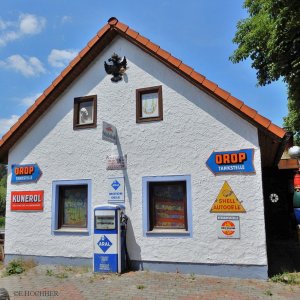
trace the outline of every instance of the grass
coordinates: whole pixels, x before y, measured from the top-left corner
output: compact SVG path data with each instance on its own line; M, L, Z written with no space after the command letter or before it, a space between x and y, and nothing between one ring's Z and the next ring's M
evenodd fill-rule
M37 264L33 259L23 260L25 259L16 259L10 261L5 269L5 274L8 276L16 274L21 274L38 265Z
M46 274L47 276L51 276L62 279L70 277L69 276L69 274L82 274L90 272L91 268L90 266L81 266L77 267L69 266L61 266L55 270L49 269L46 270Z
M53 270L51 270L47 269L46 271L46 275L49 276L54 276L54 274Z
M269 290L267 290L263 293L267 296L271 296L274 294Z
M275 275L269 279L271 280L269 281L275 282L279 282L291 285L300 285L300 273L293 273L283 272L285 273Z
M145 286L141 284L142 285L137 285L136 287L138 288L136 289L142 290L146 288Z

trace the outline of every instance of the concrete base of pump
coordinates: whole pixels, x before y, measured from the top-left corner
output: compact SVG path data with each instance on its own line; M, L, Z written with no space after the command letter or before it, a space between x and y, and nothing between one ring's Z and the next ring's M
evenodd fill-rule
M188 274L206 275L210 276L229 277L256 279L267 280L268 278L268 265L239 265L217 264L208 264L186 263L143 261L138 261L134 260L130 262L130 270L135 270L161 272L168 272ZM25 259L23 260L31 259L35 260L38 264L63 265L84 266L93 265L92 258L64 257L54 256L56 257L44 256L40 256L24 255L26 256L11 254L6 254L5 259L5 264L14 259Z

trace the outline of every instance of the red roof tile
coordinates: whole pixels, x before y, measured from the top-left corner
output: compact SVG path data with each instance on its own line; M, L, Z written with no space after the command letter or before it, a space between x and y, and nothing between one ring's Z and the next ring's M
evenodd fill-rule
M248 116L253 119L254 119L255 115L256 117L257 111L251 108L245 104L240 108L240 112L241 111Z
M169 56L168 61L170 63L176 67L179 67L181 63L181 60L180 60L175 57L174 58L171 54L171 56Z
M231 104L234 107L238 109L240 109L244 103L240 100L232 96L230 96L227 100L227 102Z
M68 65L61 73L61 76L64 77L71 71L72 67L73 66Z
M160 48L159 48L157 52L158 56L163 59L168 60L168 59L171 55L170 53Z
M129 27L127 25L120 22L117 22L116 27L120 30L124 32L126 32L126 31Z
M89 41L88 44L88 45L91 49L99 39L99 36L97 35Z
M205 79L202 83L202 85L213 92L217 89L218 85L213 82L207 79Z
M283 138L284 137L286 132L283 129L272 123L271 123L269 127L268 128L269 131L271 132L275 135L281 138Z
M147 48L156 53L160 47L159 46L155 44L150 41L146 44L146 46Z
M226 100L230 97L230 93L229 93L226 91L218 87L216 87L218 88L214 91L216 95L220 97L224 100Z
M179 69L185 73L185 74L190 75L193 71L193 69L187 65L183 63L181 63L179 67Z
M268 127L271 123L272 122L268 119L264 117L259 114L257 114L254 119L255 121L261 125L266 128L268 128Z
M52 91L53 91L54 87L52 84L42 93L47 97Z
M63 79L62 75L59 75L52 83L52 84L54 87L58 85L61 81Z
M41 103L43 102L46 97L45 98L45 94L42 94L35 102L34 104L37 106Z
M76 56L70 63L70 64L73 68L81 59L80 54Z
M248 120L250 119L252 123L267 129L268 132L282 139L285 135L285 131L271 122L271 121L258 114L255 110L246 105L240 100L232 96L226 91L220 88L213 82L207 79L202 75L183 63L179 59L175 57L129 27L125 24L119 22L116 18L112 17L105 26L98 31L97 35L88 42L88 44L70 63L53 82L27 111L9 131L4 135L0 141L0 146L3 147L8 139L12 139L11 146L24 133L34 122L39 117L35 114L33 118L32 115L36 109L46 101L50 93L54 92L58 84L64 82L73 69L76 69L77 65L98 42L105 34L113 31L133 42L146 51L151 51L153 56L160 60L166 65L176 70L186 78L191 80L196 85L203 90L208 91L211 95L215 95L220 101L224 101L224 104L229 104L229 107L243 116ZM30 118L31 123L22 131L22 125ZM21 130L21 134L15 135L14 134L17 130ZM4 150L7 156L9 148Z
M205 77L199 73L195 71L193 71L190 75L192 79L193 79L197 82L201 84L205 79Z
M90 48L91 47L87 46L79 52L79 55L81 58L85 56L86 54L90 49Z
M99 30L97 34L97 35L100 39L110 28L109 24L107 24Z
M134 39L136 39L137 35L138 37L138 32L135 31L129 28L128 28L126 32L126 34Z
M149 42L149 39L148 39L143 36L139 34L138 35L136 38L137 41L142 44L145 45Z

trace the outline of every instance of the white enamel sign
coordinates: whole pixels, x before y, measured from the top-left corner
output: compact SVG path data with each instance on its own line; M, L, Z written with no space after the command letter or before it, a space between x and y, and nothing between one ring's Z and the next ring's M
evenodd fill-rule
M239 216L217 216L218 236L219 239L239 239L240 237L240 220Z
M117 202L120 203L124 203L125 201L125 190L124 177L111 177L109 178L108 179L108 201L109 203L113 203Z

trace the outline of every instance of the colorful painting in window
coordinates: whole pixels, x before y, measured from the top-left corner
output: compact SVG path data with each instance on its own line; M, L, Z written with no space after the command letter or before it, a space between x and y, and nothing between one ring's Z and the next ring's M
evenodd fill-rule
M151 200L153 204L153 227L158 228L186 229L185 204L186 193L185 190L185 184L176 184L172 183L168 184L155 184L154 182L152 190Z
M63 187L62 192L62 213L63 215L62 226L83 227L87 227L87 187L84 186L80 187L69 187Z

